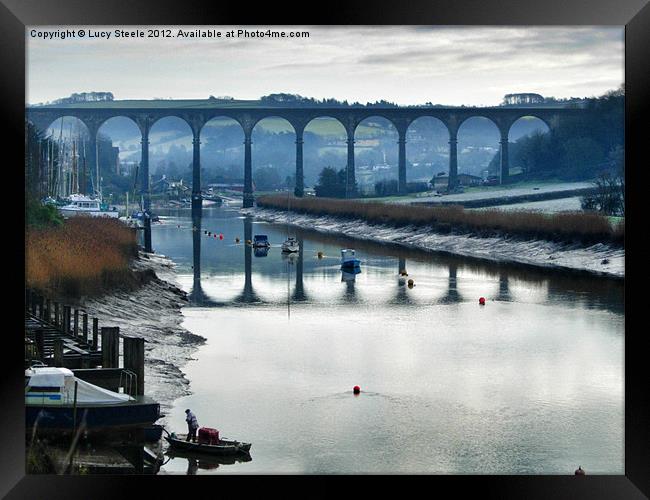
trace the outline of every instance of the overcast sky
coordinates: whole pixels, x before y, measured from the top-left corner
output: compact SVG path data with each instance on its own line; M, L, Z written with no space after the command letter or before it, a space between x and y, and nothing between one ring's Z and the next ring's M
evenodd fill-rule
M618 87L624 80L624 27L332 27L270 27L274 31L309 31L310 38L261 39L231 38L209 39L145 38L91 39L87 37L46 40L30 36L33 28L41 32L71 29L113 31L118 27L102 26L39 27L27 28L27 103L43 102L85 91L111 91L116 99L203 98L226 95L241 99L256 99L265 94L283 92L318 98L333 97L342 100L365 102L383 99L401 104L498 105L506 93L533 92L560 98L594 96ZM224 33L232 29L263 30L269 27L206 26ZM197 27L168 27L174 32ZM120 27L131 31L148 27Z

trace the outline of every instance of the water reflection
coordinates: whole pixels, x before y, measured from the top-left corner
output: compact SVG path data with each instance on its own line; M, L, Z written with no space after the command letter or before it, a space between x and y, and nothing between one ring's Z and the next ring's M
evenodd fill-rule
M178 262L178 282L197 299L216 307L184 309L187 329L210 339L185 368L193 393L177 402L168 417L172 427L184 427L184 408L195 407L202 418L256 444L253 463L204 468L197 457L174 459L164 469L180 473L319 473L372 472L449 473L564 473L571 473L579 463L603 474L622 471L623 402L623 281L434 254L296 229L301 252L292 256L281 255L279 246L286 236L286 226L265 224L226 207L206 211L191 235L176 223L155 228L156 249ZM359 276L340 271L340 248L355 248L364 265ZM242 243L256 233L267 233L272 246L265 258L254 259L253 247ZM225 236L225 240L201 237L204 228ZM364 387L360 397L352 397L350 388L357 383ZM477 302L482 295L492 303L482 309Z
M202 228L202 217L200 212L193 211L192 218L192 257L193 283L192 288L188 296L190 303L195 306L206 307L212 307L217 304L207 296L204 292L201 285L201 238L203 233Z
M428 304L447 305L476 300L480 295L495 301L509 302L521 300L528 294L542 292L545 300L551 303L567 303L571 306L604 309L617 313L623 313L622 280L605 279L572 273L548 271L514 265L490 263L393 247L388 245L323 234L297 227L296 235L300 248L298 254L281 254L283 261L290 258L292 275L295 269L295 283L289 291L291 301L304 303L326 300L332 298L319 287L318 293L310 294L305 279L312 283L317 276L327 279L331 276L333 257L317 259L313 245L322 244L333 247L327 253L331 256L341 248L351 247L369 257L374 271L385 269L389 262L397 260L397 284L392 295L384 297L385 304L408 307ZM204 216L200 210L192 214L192 285L189 297L191 305L206 307L221 307L238 304L260 305L287 301L276 294L273 300L264 293L260 295L253 284L253 256L262 258L255 265L258 276L272 277L282 270L282 277L291 271L289 267L276 265L276 248L255 248L243 242L252 240L254 224L259 224L251 217L227 217L230 223L243 224L244 240L228 253L207 261L210 268L229 265L232 270L241 269L233 255L244 253L243 288L229 300L218 299L205 292L202 286L202 260L205 267L206 261L201 248L209 239L203 238ZM427 299L421 293L412 292L406 282L414 277L419 291L423 288L421 277L423 262L438 269L444 269L447 276L444 295ZM342 275L341 281L345 283L345 292L339 299L343 301L366 302L366 293L360 295L355 287L358 282L354 276ZM476 276L486 284L491 280L494 284L493 293L485 286L474 295L464 295L462 286L465 275ZM265 229L273 237L279 237L281 233L274 234L274 225L267 225ZM414 266L419 273L408 275L407 267ZM240 234L241 229L231 228L233 233ZM309 258L309 268L305 268L305 258ZM312 248L305 248L305 241L309 242ZM364 280L363 291L368 281ZM207 217L212 220L212 213Z
M244 236L245 240L244 251L244 275L245 273L244 288L243 290L232 302L243 304L259 303L262 302L261 300L254 290L252 280L252 253L253 249L252 244L248 243L253 241L252 232L252 217L246 217L243 219L244 227ZM257 248L254 250L257 252Z
M356 275L362 271L359 269L355 269L353 270L341 270L341 282L344 282L346 284L345 295L345 300L350 303L357 303L358 301L355 290Z
M179 450L173 450L169 449L166 453L167 457L171 460L187 460L187 464L186 475L196 475L200 470L205 471L214 471L221 466L249 462L253 460L249 454L244 454L233 456L222 456L206 455L199 453L184 452Z
M464 301L462 295L458 292L457 283L457 274L458 266L454 263L450 263L448 273L449 273L448 282L447 294L437 301L440 304L451 304L460 302Z
M497 294L494 300L503 301L510 301L511 299L509 288L509 279L507 275L502 272L499 277L499 285Z
M298 237L297 239L299 246L299 252L296 254L290 254L293 258L295 255L296 267L296 278L293 296L292 295L292 300L296 302L304 302L309 300L304 288L303 277L304 251L304 243L302 237Z

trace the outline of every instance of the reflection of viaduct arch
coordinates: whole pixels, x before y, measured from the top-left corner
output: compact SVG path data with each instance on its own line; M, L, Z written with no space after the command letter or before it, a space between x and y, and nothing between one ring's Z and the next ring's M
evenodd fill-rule
M218 305L204 293L201 284L201 242L202 236L201 213L194 212L192 216L192 239L193 261L193 284L192 289L188 296L191 305L203 307L210 307Z
M448 285L447 294L437 301L440 304L451 304L460 302L464 301L462 295L458 292L457 287L457 268L458 266L454 263L449 263L449 270Z
M221 307L242 304L254 304L261 305L267 303L255 292L252 281L252 260L253 249L251 245L245 244L246 241L252 240L252 217L243 218L244 228L244 287L240 293L231 300L223 301L217 301L209 297L203 290L201 284L201 245L203 234L201 222L202 216L202 210L200 209L192 215L193 232L192 236L193 252L193 286L188 298L192 305L204 307ZM296 275L295 288L290 300L296 302L307 302L309 298L304 289L303 276L303 237L298 237L300 251L290 265L296 265Z
M244 208L253 206L251 142L251 134L256 123L265 118L275 116L285 119L292 125L296 135L296 196L302 196L304 188L303 161L303 131L309 122L318 117L331 117L343 124L347 133L347 197L355 197L354 133L359 123L372 116L380 116L390 121L397 129L399 146L398 163L400 192L404 192L406 188L406 133L410 124L417 118L427 116L436 118L443 122L450 133L449 180L451 188L457 184L457 135L459 126L470 117L483 116L493 121L499 129L501 136L501 183L507 182L509 170L508 155L508 135L511 125L518 119L525 116L532 116L543 120L552 130L562 117L581 115L585 110L572 108L529 108L502 107L482 108L460 107L398 107L384 108L342 107L287 107L233 108L202 107L188 108L154 107L143 108L120 106L115 103L99 104L94 102L92 109L83 105L63 107L38 106L26 108L27 119L41 130L45 130L55 120L63 116L72 116L80 119L88 128L90 135L91 165L96 165L96 137L99 126L111 117L122 116L132 119L139 127L142 138L140 189L146 210L150 209L149 188L149 132L153 124L163 117L174 116L182 119L190 126L193 136L193 207L201 207L200 170L200 133L205 123L216 117L232 118L241 125L245 136L244 173L245 180L243 199ZM149 243L145 250L152 251Z
M304 289L303 276L304 250L303 237L298 236L297 239L299 246L299 251L296 257L296 279L294 292L292 296L292 300L298 302L304 302L310 300Z

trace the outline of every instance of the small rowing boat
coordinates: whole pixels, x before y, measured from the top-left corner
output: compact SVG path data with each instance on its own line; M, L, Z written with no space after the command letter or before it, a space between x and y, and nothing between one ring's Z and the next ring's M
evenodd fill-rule
M243 453L248 454L251 447L251 443L245 443L233 440L219 439L216 441L211 441L210 444L190 441L187 441L187 434L180 434L172 433L164 438L169 444L171 449L217 455L235 455Z

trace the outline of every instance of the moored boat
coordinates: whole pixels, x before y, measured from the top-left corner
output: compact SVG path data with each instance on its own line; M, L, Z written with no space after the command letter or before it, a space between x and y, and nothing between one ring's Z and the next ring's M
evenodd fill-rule
M117 218L119 217L119 212L115 207L111 208L107 205L103 203L98 199L89 197L81 194L72 194L70 197L70 203L57 207L63 217L85 216Z
M269 247L271 246L269 241L267 235L260 234L258 235L254 235L254 240L253 238L252 246L257 248L264 247Z
M341 249L341 269L352 269L359 268L361 261L355 257L355 249Z
M169 444L171 449L175 450L179 450L187 452L194 452L213 455L227 455L248 454L251 447L251 443L245 443L233 440L221 439L209 442L195 442L186 440L187 434L180 434L172 433L164 437Z
M282 252L285 253L292 253L299 252L299 244L295 237L288 237L282 244Z
M61 430L70 430L83 423L88 430L124 428L149 425L160 418L160 408L158 403L145 396L132 397L127 394L114 392L89 383L74 376L73 372L67 368L51 367L33 367L25 370L25 389L26 423L27 428L34 427Z
M140 221L144 221L147 212L145 211L135 211L131 216L131 217ZM149 212L149 217L152 223L153 222L158 222L160 221L159 216L151 212Z

